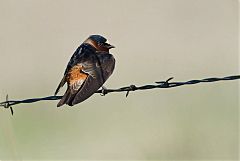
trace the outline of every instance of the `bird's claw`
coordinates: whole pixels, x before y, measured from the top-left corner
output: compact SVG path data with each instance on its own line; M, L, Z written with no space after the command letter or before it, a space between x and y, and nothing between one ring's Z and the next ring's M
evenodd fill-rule
M107 88L103 86L102 87L100 95L103 96L105 96L108 92Z

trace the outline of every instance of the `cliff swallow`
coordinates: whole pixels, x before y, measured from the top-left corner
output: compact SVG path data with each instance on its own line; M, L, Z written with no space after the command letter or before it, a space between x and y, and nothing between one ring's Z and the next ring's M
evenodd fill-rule
M67 66L62 79L55 92L55 96L61 87L67 82L67 89L65 93L57 105L59 107L65 104L72 106L81 102L85 100L95 93L104 83L109 77L112 73L114 69L115 65L115 60L113 56L109 52L110 49L115 47L107 43L107 39L102 36L98 35L92 35L86 39L76 50L72 56Z

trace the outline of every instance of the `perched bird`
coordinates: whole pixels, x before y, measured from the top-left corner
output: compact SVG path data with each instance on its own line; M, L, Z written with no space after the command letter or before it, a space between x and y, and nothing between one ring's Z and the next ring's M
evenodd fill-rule
M62 79L55 92L55 96L61 87L67 82L67 89L65 93L57 105L59 107L65 104L72 106L81 102L85 100L95 93L104 83L109 77L112 73L114 69L115 65L115 60L113 56L109 52L110 49L115 47L107 43L107 39L102 36L98 35L91 35L79 46L72 56L67 66Z

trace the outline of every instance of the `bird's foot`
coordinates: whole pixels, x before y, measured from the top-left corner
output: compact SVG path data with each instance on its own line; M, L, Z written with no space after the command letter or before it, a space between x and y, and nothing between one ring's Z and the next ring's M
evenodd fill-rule
M102 87L100 95L103 96L104 96L108 93L108 89L106 87L102 86L101 89Z

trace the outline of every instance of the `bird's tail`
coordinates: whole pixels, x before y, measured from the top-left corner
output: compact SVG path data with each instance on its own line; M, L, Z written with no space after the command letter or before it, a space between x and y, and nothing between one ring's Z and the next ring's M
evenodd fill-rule
M65 104L70 105L68 106L73 106L72 103L73 99L74 99L76 94L71 93L71 92L70 88L68 88L63 96L59 102L58 101L57 107L59 107Z

